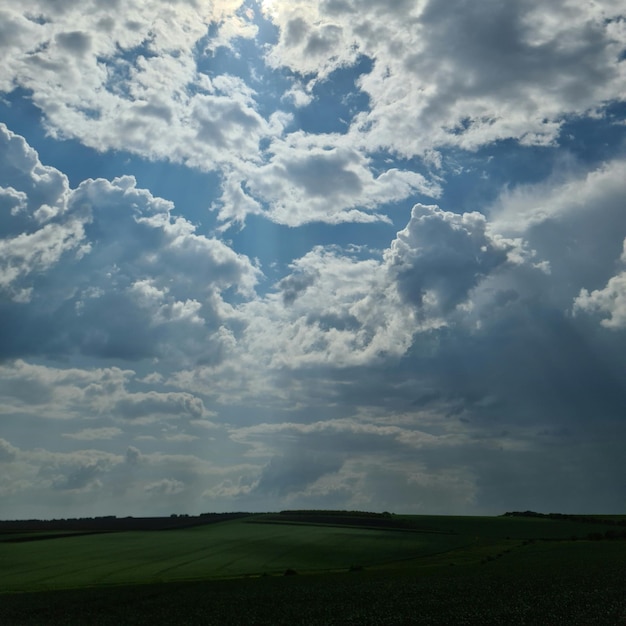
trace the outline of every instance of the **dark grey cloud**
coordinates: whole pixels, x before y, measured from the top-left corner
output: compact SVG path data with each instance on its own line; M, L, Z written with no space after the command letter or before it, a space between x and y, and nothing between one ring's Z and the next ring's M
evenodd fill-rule
M568 16L575 17L576 7L561 1L552 4L549 9L536 2L502 2L495 0L475 4L460 0L445 4L430 0L420 17L431 56L427 59L420 55L406 58L406 68L422 75L430 71L438 74L442 67L454 68L455 75L448 77L449 89L431 103L433 111L453 104L456 99L466 96L484 97L489 93L506 98L524 98L524 90L534 92L542 87L576 106L581 102L584 107L598 86L605 84L617 75L618 69L615 64L613 44L600 20L572 24L564 33L559 31L563 25L550 34L542 22L551 12L565 20Z
M601 451L596 445L562 439L547 445L538 446L536 450L524 451L487 451L471 460L477 474L478 498L485 510L495 513L519 508L549 512L592 513L598 511L620 511L619 494L624 492L623 478L626 467L618 446L610 443L603 445ZM624 430L616 431L623 437Z
M340 15L345 13L349 13L353 12L352 3L347 0L322 0L322 5L325 11L329 15Z
M139 449L133 446L129 446L126 451L125 459L127 464L131 465L136 465L140 462L141 458L141 453Z
M464 416L479 427L483 425L506 428L512 425L536 428L542 424L557 428L568 427L585 431L601 422L621 423L626 401L626 392L620 370L626 364L619 348L611 349L588 324L578 323L565 313L544 307L539 299L533 303L520 304L498 320L486 323L484 328L469 335L462 330L441 332L436 356L428 360L429 376L439 388L463 398ZM491 405L466 401L471 394L478 399L493 398Z
M80 56L88 52L91 47L91 38L89 34L79 31L68 32L58 33L55 38L59 45L69 52Z
M356 161L348 154L343 154L336 152L325 154L310 155L286 164L286 173L289 179L303 188L307 195L315 197L339 194L359 194L362 189L362 183L358 175L348 167Z
M303 54L316 56L325 55L331 52L336 45L341 41L342 29L336 26L329 25L321 29L317 32L311 35L308 40Z
M300 492L323 476L336 471L341 467L342 461L338 458L320 451L308 452L301 450L294 450L282 455L273 457L263 470L254 491L261 494L283 497L295 492Z
M331 14L354 13L362 13L369 10L373 10L386 15L390 13L405 16L410 13L411 9L415 9L415 4L414 0L322 0L321 4L325 13Z
M305 20L300 16L289 21L286 25L284 34L286 43L289 46L299 45L304 39L309 31L309 27Z
M48 10L45 12L50 12L58 14L62 14L78 6L82 6L80 0L50 0L47 4L46 9ZM117 3L117 0L113 1Z
M604 285L613 274L622 251L626 229L623 225L623 202L621 198L621 190L616 189L611 193L605 194L599 205L586 207L586 211L577 211L574 204L571 212L566 215L553 217L539 224L531 226L526 233L527 240L540 258L549 261L552 275L563 280L551 279L563 299L575 297L580 286L596 289Z
M301 272L292 274L283 279L279 282L278 286L282 293L283 301L287 304L292 304L301 292L305 291L310 286L314 284L316 277L314 273L309 273Z
M173 115L172 108L168 105L156 102L141 104L136 107L138 112L138 113L153 116L161 119L170 123L173 119Z
M64 490L75 490L91 488L98 488L100 484L99 478L105 470L102 464L97 462L81 465L71 470L66 476L58 477L55 481L54 485L55 489Z
M395 275L399 291L406 300L418 307L430 308L436 314L446 315L467 299L470 291L484 278L506 263L508 254L513 248L512 242L492 237L487 231L487 219L479 213L461 215L443 211L435 206L416 205L412 210L411 219L406 228L399 232L386 255L389 271Z

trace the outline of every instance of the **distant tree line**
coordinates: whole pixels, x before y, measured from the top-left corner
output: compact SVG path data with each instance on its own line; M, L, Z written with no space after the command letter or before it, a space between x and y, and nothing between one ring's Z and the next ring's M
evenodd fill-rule
M203 513L198 516L172 514L168 517L117 517L113 515L109 516L53 519L49 520L41 520L37 519L0 521L0 532L60 531L85 532L101 532L139 530L165 530L197 526L235 519L247 516L251 513L237 512L229 513Z
M521 512L517 511L511 512L506 512L502 517L516 517L537 518L600 525L625 527L625 530L611 529L601 532L591 532L587 534L586 539L595 540L601 540L606 539L610 540L621 539L626 539L626 518L614 519L598 516L591 516L556 513L550 513L546 514L528 510ZM571 539L578 539L575 535Z
M394 515L388 512L383 512L383 513L354 510L327 510L305 509L298 509L296 510L284 510L280 511L279 515L313 515L336 516L368 517L377 518L388 518Z
M545 514L528 510L521 512L516 511L504 513L503 517L527 517L551 519L563 521L570 521L593 524L597 524L621 526L626 526L626 518L612 519L600 516L590 516L570 514L554 513Z

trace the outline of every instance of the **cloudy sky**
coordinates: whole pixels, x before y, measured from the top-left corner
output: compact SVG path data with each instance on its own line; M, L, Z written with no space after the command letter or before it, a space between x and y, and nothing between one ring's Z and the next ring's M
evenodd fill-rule
M510 510L623 513L626 503L626 14L623 0L245 0L7 0L0 7L0 518L141 515L313 507L442 514L495 514Z

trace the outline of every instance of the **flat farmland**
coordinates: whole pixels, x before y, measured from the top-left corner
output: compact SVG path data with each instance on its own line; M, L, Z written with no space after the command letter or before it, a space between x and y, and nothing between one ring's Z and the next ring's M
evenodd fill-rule
M253 523L239 520L202 527L165 531L132 531L48 539L19 543L0 543L0 591L19 591L69 587L151 582L273 574L281 574L288 569L305 572L347 569L353 566L369 567L443 553L466 546L472 540L466 536L453 534L425 533L322 525Z
M50 538L35 532L32 542L0 543L0 623L4 626L98 624L217 624L296 625L462 624L623 626L626 622L626 545L618 517L606 523L597 520L502 517L368 516L304 512L253 516L199 527L169 530L118 532Z

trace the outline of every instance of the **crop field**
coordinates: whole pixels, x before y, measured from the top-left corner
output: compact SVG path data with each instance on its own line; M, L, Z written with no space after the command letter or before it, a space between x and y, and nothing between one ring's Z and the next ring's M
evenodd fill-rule
M397 516L388 519L347 515L332 517L309 513L256 516L211 525L165 531L139 531L70 536L13 543L0 540L0 623L4 625L39 624L583 624L626 624L626 540L590 540L585 535L607 531L604 524L552 519Z
M287 569L306 572L346 569L353 565L372 566L449 551L467 545L468 538L460 535L444 534L430 534L342 527L276 524L258 524L235 521L211 526L163 532L126 532L70 537L20 543L0 543L0 591L16 591L110 584L153 582L282 573Z

